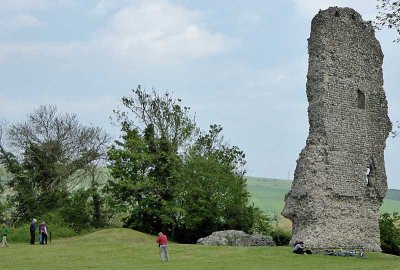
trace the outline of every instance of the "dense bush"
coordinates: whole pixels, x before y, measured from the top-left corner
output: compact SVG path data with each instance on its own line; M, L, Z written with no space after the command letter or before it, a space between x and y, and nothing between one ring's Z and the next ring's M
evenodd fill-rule
M289 243L292 237L292 233L288 231L286 231L280 228L275 228L271 235L273 238L273 239L277 246L285 246L289 245Z
M63 206L58 211L65 225L73 229L78 232L92 228L101 228L107 226L107 216L108 212L104 208L105 201L102 194L98 190L97 185L92 185L92 187L88 189L79 189L73 192L66 198Z
M400 226L399 224L400 220L400 216L396 212L391 214L387 213L381 214L379 222L380 228L381 246L382 252L395 255L400 256Z

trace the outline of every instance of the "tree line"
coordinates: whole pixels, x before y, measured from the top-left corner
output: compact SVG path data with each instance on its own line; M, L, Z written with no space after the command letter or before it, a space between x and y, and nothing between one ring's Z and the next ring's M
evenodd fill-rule
M182 100L174 98L171 93L160 94L153 90L148 92L139 86L130 96L122 98L122 109L114 110L114 123L121 127L121 136L113 142L102 128L82 125L75 114L60 114L55 106L47 105L41 106L28 115L26 121L10 124L2 123L0 127L0 161L9 178L1 180L0 191L4 198L0 202L0 218L18 226L28 222L34 217L60 220L77 231L89 228L97 228L121 221L124 226L148 233L164 231L177 241L192 242L217 230L237 229L249 232L271 232L269 220L258 208L249 203L249 194L246 188L245 173L245 154L236 146L232 146L224 140L221 125L211 125L208 131L201 131L190 112L190 108L182 105ZM99 178L108 179L105 183L100 183Z

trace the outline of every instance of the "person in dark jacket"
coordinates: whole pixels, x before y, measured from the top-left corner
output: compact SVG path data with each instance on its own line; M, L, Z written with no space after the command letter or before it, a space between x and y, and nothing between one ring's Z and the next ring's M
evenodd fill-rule
M35 244L35 238L36 224L37 220L35 219L33 219L31 224L30 225L30 235L31 237L30 244L33 245Z

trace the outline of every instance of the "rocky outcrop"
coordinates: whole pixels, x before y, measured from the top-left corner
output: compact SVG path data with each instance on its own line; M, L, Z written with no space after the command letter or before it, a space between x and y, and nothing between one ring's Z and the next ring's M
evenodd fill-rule
M384 161L384 150L391 127L383 84L382 68L383 56L380 45L375 37L373 28L369 22L363 21L359 13L350 8L332 7L317 14L312 20L310 37L308 41L309 61L307 80L308 115L310 127L306 145L298 158L292 187L285 199L285 205L282 214L293 222L293 236L291 243L302 241L309 247L347 247L358 246L374 251L380 251L379 210L387 190L387 185Z
M204 238L200 238L197 242L197 244L205 245L218 246L275 246L275 243L272 238L273 237L261 235L251 235L247 234L242 231L230 230L220 231L214 232L209 236Z

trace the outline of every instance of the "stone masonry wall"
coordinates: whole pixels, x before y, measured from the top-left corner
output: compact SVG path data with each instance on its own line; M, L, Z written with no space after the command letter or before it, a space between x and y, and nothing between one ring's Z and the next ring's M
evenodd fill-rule
M291 191L285 196L285 207L282 214L293 221L293 236L291 243L301 240L309 247L340 247L361 246L373 251L380 251L380 240L378 220L380 207L387 190L386 174L384 164L384 151L386 139L391 129L391 124L387 112L387 103L383 87L382 65L383 61L383 54L370 23L363 21L359 13L350 8L332 7L318 13L312 20L310 37L308 41L309 61L307 80L307 96L309 104L308 111L310 128L306 144L298 159Z

